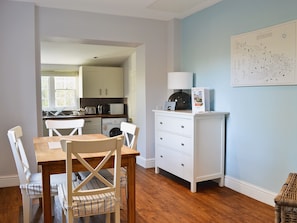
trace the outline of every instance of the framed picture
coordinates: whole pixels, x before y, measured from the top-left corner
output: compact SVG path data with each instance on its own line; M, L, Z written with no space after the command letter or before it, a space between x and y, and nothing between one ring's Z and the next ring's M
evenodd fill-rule
M297 20L292 21L241 34L232 36L231 39L231 84L233 87L250 86L281 85L297 85L296 59L297 47L296 42L297 38L296 36Z
M165 102L164 109L164 110L173 111L175 110L176 106L176 102L167 102L169 101Z
M199 87L195 87L191 89L192 93L192 111L193 113L197 113L202 112L209 111L210 107L209 98L209 89Z

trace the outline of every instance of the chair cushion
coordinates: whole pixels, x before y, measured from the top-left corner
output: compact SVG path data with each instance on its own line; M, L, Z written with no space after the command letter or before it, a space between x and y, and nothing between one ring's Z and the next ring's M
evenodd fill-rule
M21 190L27 194L27 196L32 197L42 197L42 174L40 173L32 173L30 177L30 183L26 184L21 184L20 186ZM54 174L50 176L51 188L51 195L53 196L58 194L58 185L66 182L66 174ZM73 179L71 180L75 181L76 180L76 176L73 174Z
M100 170L100 174L111 183L113 183L113 168L109 168L111 169L102 169ZM121 169L120 174L121 172L120 179L120 183L121 187L126 187L127 181L127 175L126 173L127 171L125 167L121 167ZM78 174L81 180L85 179L89 174L90 173L86 171L84 172L78 172Z
M58 195L62 208L67 210L72 208L74 218L75 217L82 217L102 214L115 212L115 207L116 199L113 192L102 194L97 195L79 196L74 196L73 199L72 206L68 208L67 201L67 190L66 192L67 187L66 183L58 185ZM87 185L82 188L88 190L97 188L104 187L103 183L96 179L92 179ZM75 188L80 182L79 180L72 183Z
M109 182L113 182L113 172L114 172L113 168L109 169L104 169L100 170L100 174L106 178ZM126 187L127 181L127 171L125 167L121 167L120 176L120 183L121 187Z

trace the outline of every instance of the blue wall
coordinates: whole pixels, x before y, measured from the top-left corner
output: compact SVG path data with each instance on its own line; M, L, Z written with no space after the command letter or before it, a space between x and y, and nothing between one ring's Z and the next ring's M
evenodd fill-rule
M297 19L297 0L224 0L216 5L186 18L182 22L182 66L183 70L196 72L196 81L195 86L214 88L213 110L230 112L227 122L226 157L226 175L249 183L273 192L278 192L289 172L297 172L297 86L232 87L230 77L230 36L240 34Z

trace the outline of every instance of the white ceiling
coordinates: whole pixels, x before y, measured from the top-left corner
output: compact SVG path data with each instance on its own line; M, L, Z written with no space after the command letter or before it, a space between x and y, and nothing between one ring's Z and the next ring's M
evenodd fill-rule
M174 18L183 18L192 14L195 12L200 11L217 3L223 0L12 0L17 1L30 2L35 3L37 6L54 8L75 10L116 15L137 17L154 19L163 20L170 20Z
M105 45L88 44L84 44L68 42L63 42L41 41L41 64L53 64L76 65L111 66L121 66L124 61L136 50L132 47L124 47Z
M13 1L32 2L41 7L45 7L63 9L73 10L124 16L161 20L168 21L175 18L182 19L198 11L200 11L217 3L223 0L10 0ZM58 64L81 65L103 65L118 66L136 49L132 47L122 47L93 44L85 44L63 41L43 41L41 44L41 64Z

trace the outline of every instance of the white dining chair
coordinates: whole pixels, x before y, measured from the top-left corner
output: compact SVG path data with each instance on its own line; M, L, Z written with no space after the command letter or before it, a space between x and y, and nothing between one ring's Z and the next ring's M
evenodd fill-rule
M137 149L137 143L139 132L139 127L138 127L134 124L126 122L122 122L120 128L124 137L124 144L128 147L135 150ZM127 200L127 171L126 167L121 167L121 175L120 177L121 187L125 189L125 197ZM112 172L109 168L107 173L109 176ZM110 175L109 178L111 178Z
M139 127L138 127L134 124L126 122L121 122L120 129L122 132L123 137L124 135L124 145L125 145L130 148L136 150L137 148L137 143L139 131ZM120 182L121 186L121 193L126 200L127 198L127 171L126 167L121 167L120 178ZM111 182L112 182L113 178L113 168L107 168L109 169L104 169L99 172L107 179ZM85 178L86 173L84 172L79 172L78 174L78 178ZM125 191L125 193L122 192L123 191ZM122 206L124 203L123 201Z
M124 145L125 145L130 148L136 150L137 148L137 143L139 131L139 127L138 127L134 124L126 122L121 122L120 129L122 132L123 137L124 135ZM126 167L121 167L121 175L120 180L122 189L123 188L125 188L126 192L126 198L127 196L127 172ZM111 181L113 180L113 176L112 174L113 170L112 168L108 168L108 169L101 170L101 174L105 176L105 178ZM87 173L88 172L78 172L78 177L82 179L84 179Z
M136 150L138 137L139 131L139 127L138 127L134 124L126 122L121 122L120 131L121 129L123 136L124 134L125 139L124 144L130 148Z
M62 136L61 130L68 129L70 133L69 134L69 135L73 135L77 133L79 135L83 134L82 133L82 129L84 126L85 120L83 119L73 119L69 120L46 120L45 123L46 127L49 131L49 136L53 136L55 134L59 136Z
M62 184L58 187L59 199L63 211L62 215L63 219L63 223L65 223L65 214L67 217L67 222L72 223L74 219L81 217L88 217L85 219L89 220L89 216L105 214L106 223L110 223L110 214L115 212L115 222L120 223L120 178L121 156L121 149L123 145L123 136L116 136L118 137L90 140L61 140L62 149L66 154L66 170L67 178L66 183ZM82 180L71 183L71 174L73 171L73 156L88 170L88 175ZM111 182L105 179L99 172L110 159L114 164L113 181ZM100 152L105 152L106 154L104 158L93 168L94 163L88 163L88 159L84 159L85 153L97 153Z
M23 210L23 222L27 223L31 222L32 216L32 199L37 198L42 198L42 177L41 173L33 173L30 171L30 167L22 141L23 133L22 129L19 125L10 129L7 134L10 143L11 149L15 162L17 170L20 183L20 187L22 196ZM65 180L66 174L53 174L50 179L51 183L51 195L53 199L58 193L58 185L66 181ZM73 174L72 176L72 180L76 180ZM54 202L51 203L54 204ZM52 208L53 211L53 205Z

